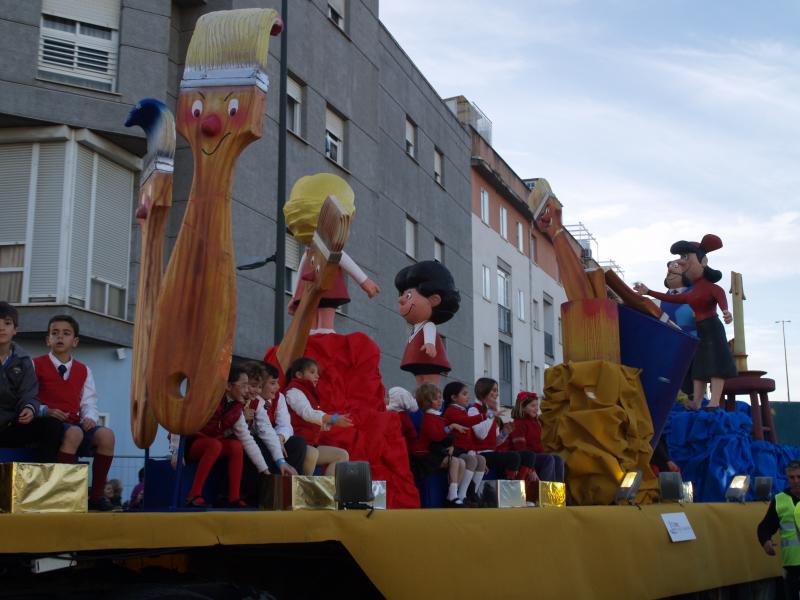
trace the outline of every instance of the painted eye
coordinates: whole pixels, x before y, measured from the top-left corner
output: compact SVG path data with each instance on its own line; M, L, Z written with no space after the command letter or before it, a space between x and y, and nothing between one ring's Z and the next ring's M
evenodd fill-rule
M411 300L412 296L412 294L411 292L407 292L405 295L405 296L407 300Z
M193 103L191 111L193 116L197 118L202 114L203 110L203 105L202 101L198 99Z
M234 98L229 101L228 110L230 116L234 116L237 113L239 104L238 99Z

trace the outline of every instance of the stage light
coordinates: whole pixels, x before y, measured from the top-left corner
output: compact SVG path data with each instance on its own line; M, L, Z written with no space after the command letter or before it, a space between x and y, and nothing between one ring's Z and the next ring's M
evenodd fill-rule
M743 475L736 475L731 482L725 494L725 499L728 501L738 501L743 502L746 494L749 488L749 482L750 484L749 476Z
M691 481L683 482L683 502L693 503L693 485Z
M642 475L641 471L630 471L625 474L616 493L615 502L623 502L634 503L638 491L641 483Z
M369 463L365 461L350 461L336 464L335 471L336 501L346 509L368 509L372 508L367 503L373 501L374 497L372 490L371 472Z
M760 476L754 478L754 495L756 500L769 501L772 495L773 478L768 476Z
M680 472L659 472L659 480L660 502L678 502L684 500L684 488L682 478Z

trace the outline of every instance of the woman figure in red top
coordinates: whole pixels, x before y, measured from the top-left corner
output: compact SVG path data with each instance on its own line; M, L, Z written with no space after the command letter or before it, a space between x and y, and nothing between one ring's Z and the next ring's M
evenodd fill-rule
M534 466L540 480L564 482L564 462L560 455L554 454L545 454L541 442L541 425L539 421L539 399L535 392L522 391L518 393L512 415L514 422L514 428L510 436L512 449L516 451L531 451L535 453Z
M480 501L477 492L487 469L485 457L475 452L471 431L472 426L477 424L484 420L484 416L480 414L469 416L467 412L469 405L469 386L456 380L447 384L444 389L444 411L443 416L448 425L456 424L466 427L467 431L463 433L456 433L454 440L454 455L462 459L465 464L465 471L458 488L458 499L476 505Z
M449 426L440 413L442 402L442 394L438 387L431 383L425 382L416 389L417 404L424 413L417 438L411 441L411 463L416 478L423 478L441 468L448 468L449 484L447 496L447 505L453 507L464 507L463 499L458 498L459 483L464 479L465 463L461 458L454 456L453 442L455 435L469 431L466 427L454 423Z
M694 395L689 407L695 410L700 408L707 381L711 381L711 396L707 408L719 408L725 379L737 376L737 370L728 344L724 326L717 315L716 306L720 307L725 323L730 323L732 319L724 290L715 284L722 277L721 273L707 266L707 253L722 248L721 238L707 233L700 242L678 241L669 248L671 253L681 255L677 261L684 269L684 284L693 286L690 291L681 294L669 295L651 290L642 283L637 283L634 288L639 294L648 295L663 301L690 305L695 314L698 335L700 342L695 355L692 371Z

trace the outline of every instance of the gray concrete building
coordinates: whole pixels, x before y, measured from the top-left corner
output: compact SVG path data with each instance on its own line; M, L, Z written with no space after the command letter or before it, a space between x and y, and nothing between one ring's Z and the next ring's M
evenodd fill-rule
M76 355L93 368L107 421L118 433L118 454L135 453L127 421L131 342L139 255L138 227L133 219L145 146L142 131L124 128L125 116L141 97L159 98L174 108L186 50L197 17L210 11L250 7L280 8L276 0L35 0L28 2L0 0L0 186L0 297L21 305L21 340L33 354L42 351L47 319L58 312L71 312L80 321L82 344ZM414 261L437 257L450 268L462 293L462 310L442 328L455 379L473 379L470 136L379 20L379 0L314 0L291 3L287 20L289 84L287 162L287 189L301 176L325 171L342 176L355 191L357 209L347 251L383 291L371 301L350 281L351 302L336 319L338 332L365 331L383 350L381 367L386 385L413 385L413 378L398 369L409 328L396 311L395 272ZM274 37L270 46L268 107L262 139L248 147L237 163L233 191L233 216L236 257L271 255L276 248L276 230L280 41ZM241 357L260 357L273 340L274 265L238 274L238 319L234 353ZM180 137L175 161L174 200L169 229L169 244L177 236L192 177L192 158L187 144ZM287 270L297 266L298 251L291 238L287 244Z

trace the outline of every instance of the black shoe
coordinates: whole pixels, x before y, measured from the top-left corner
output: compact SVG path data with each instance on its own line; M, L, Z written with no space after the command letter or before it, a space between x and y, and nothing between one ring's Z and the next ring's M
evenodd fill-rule
M465 508L465 506L463 502L459 502L458 500L445 500L445 507L448 508Z
M93 499L90 498L88 501L88 511L94 511L105 512L112 511L114 507L109 499L102 495L101 497Z

